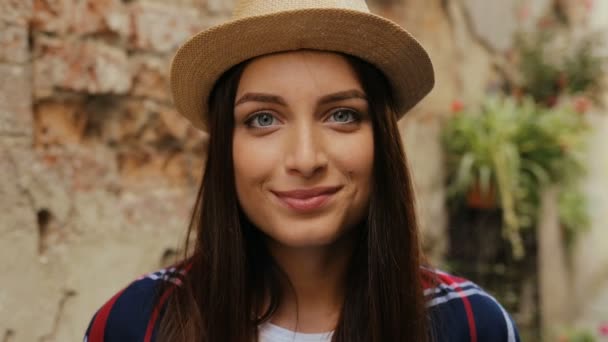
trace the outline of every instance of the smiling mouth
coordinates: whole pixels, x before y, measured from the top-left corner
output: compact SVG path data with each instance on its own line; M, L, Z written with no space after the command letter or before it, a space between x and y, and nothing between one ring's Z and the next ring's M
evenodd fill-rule
M343 186L335 186L333 187L319 187L307 189L299 189L288 191L272 191L273 194L279 199L282 204L291 209L298 212L307 212L319 209L325 206L328 202Z

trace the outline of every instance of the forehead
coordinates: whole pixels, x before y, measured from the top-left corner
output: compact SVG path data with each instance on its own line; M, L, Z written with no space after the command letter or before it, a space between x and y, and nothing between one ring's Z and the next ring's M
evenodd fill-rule
M363 90L352 66L344 56L336 53L306 50L295 51L278 53L255 58L246 66L241 77L237 94L241 94L250 91L284 92L292 90L299 91L313 90L324 93L349 89Z

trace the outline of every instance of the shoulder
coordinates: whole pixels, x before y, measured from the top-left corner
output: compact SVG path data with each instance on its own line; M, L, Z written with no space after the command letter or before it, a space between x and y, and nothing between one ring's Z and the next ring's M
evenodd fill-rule
M162 307L166 298L174 286L180 286L184 272L172 267L144 275L139 278L113 296L96 312L91 321L84 337L84 342L143 341L151 341L155 332L155 326Z
M426 268L422 270L427 274L427 280L424 291L431 317L431 324L438 341L477 341L516 342L520 340L517 329L511 317L497 300L476 284L471 281L438 270Z

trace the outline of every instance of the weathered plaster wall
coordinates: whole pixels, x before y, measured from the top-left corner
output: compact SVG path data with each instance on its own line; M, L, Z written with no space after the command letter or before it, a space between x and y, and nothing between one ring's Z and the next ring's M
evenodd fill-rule
M187 219L203 164L205 137L191 128L174 113L167 93L166 72L170 54L188 35L222 18L224 9L216 3L187 3L168 5L163 2L79 1L45 1L1 0L0 6L0 205L3 218L0 224L1 285L0 290L0 341L79 341L93 312L113 293L141 274L161 266L184 235Z
M596 332L600 325L606 325L608 321L608 247L608 230L607 226L608 218L608 155L606 147L608 134L608 120L607 109L598 110L592 120L594 131L590 145L590 150L588 158L589 172L585 187L589 199L592 224L590 231L580 239L575 247L572 277L573 281L574 303L581 303L574 314L577 325ZM592 31L601 32L603 37L603 54L608 59L608 1L595 1L595 9L590 15L587 29ZM604 102L608 104L608 92L604 97ZM605 84L608 84L608 75L605 75Z
M0 341L79 341L92 314L104 301L138 275L159 268L182 239L204 161L205 137L175 115L167 89L167 70L172 53L191 33L228 19L233 1L223 0L124 0L0 0L0 201L0 261ZM372 9L404 25L427 47L437 70L437 87L401 124L404 142L414 172L426 245L433 259L440 261L445 247L445 216L441 149L439 141L441 118L448 113L452 100L475 103L502 77L504 60L499 56L510 47L519 1L451 0L369 0ZM602 217L608 201L596 185L606 186L606 166L598 161L589 187L598 197L591 243L602 244ZM589 260L606 260L592 251L581 247L579 292L583 295L599 275L601 264L586 273ZM550 1L533 1L532 16L545 11ZM598 132L595 153L601 154L606 135ZM607 296L598 291L598 299Z
M608 112L606 108L596 108L588 119L593 130L589 140L587 159L588 173L583 185L589 204L589 214L592 222L589 231L580 235L570 252L565 248L561 251L555 250L548 253L549 259L561 270L545 276L546 280L545 293L546 302L553 302L551 310L545 310L545 334L549 337L558 336L565 326L582 329L592 332L600 341L606 337L606 329L608 321L608 247L607 215L608 211L608 154L606 148L608 133ZM602 55L608 58L608 1L581 1L568 4L571 20L579 24L574 31L587 32L599 32L603 38ZM592 9L586 16L580 7L592 5ZM604 93L603 103L608 104L608 93ZM608 76L604 76L604 83L608 85Z

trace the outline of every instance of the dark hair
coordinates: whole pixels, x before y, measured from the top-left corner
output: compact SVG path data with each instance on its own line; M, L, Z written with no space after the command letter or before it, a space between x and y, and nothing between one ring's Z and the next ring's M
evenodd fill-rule
M227 71L217 83L210 97L209 114L210 137L206 167L188 233L196 232L195 246L191 254L183 261L190 266L182 286L176 287L169 298L162 320L159 336L162 341L257 341L257 326L270 318L279 305L282 296L279 284L281 273L266 248L259 231L247 218L239 206L235 186L232 152L233 129L234 125L233 106L240 77L248 62L244 62ZM421 254L414 204L414 195L398 128L393 97L386 77L373 66L355 57L345 56L356 72L368 98L373 127L374 145L373 183L367 217L356 229L357 243L350 263L342 312L332 340L338 342L427 341L429 327L422 287ZM270 306L263 300L269 296Z

